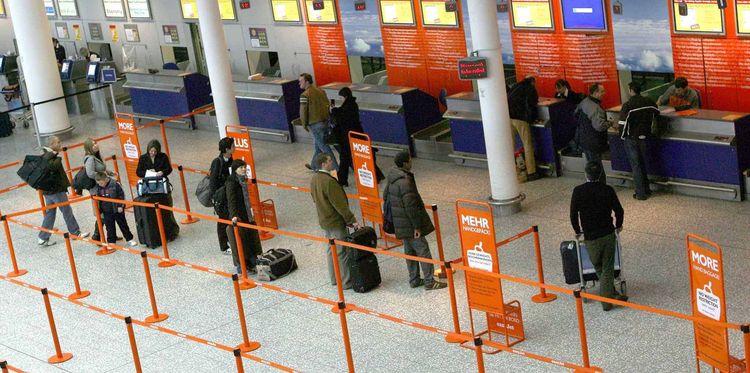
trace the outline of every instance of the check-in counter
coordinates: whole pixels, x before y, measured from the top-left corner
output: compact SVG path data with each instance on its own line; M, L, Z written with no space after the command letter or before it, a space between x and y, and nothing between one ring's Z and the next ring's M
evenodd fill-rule
M350 87L359 107L360 113L360 118L364 131L370 136L374 146L388 153L395 152L404 149L412 150L411 137L416 132L436 124L442 119L438 104L435 98L416 88L408 87L371 85L367 84L332 83L319 87L326 92L329 99L337 99L337 105L342 104L337 92L344 87Z
M480 103L477 95L473 92L463 92L447 97L447 110L443 116L450 120L451 136L453 144L453 153L451 157L459 164L465 165L482 166L486 165L486 149L482 121ZM530 125L535 147L535 159L538 168L549 175L560 176L560 164L557 152L565 146L571 137L568 122L559 123L555 120L555 116L563 116L566 103L558 99L540 98L538 107L539 121ZM517 146L521 146L520 138L516 140Z
M750 114L733 112L699 109L695 115L682 116L675 112L661 113L666 120L666 127L663 134L657 138L646 138L646 168L650 179L655 183L657 188L664 188L677 193L731 200L742 201L745 184L743 172L750 167ZM611 156L611 165L615 176L629 181L631 170L624 147L624 142L616 131L610 130L609 137ZM619 115L620 105L607 111L611 119L616 120Z
M299 102L302 91L297 80L291 80L276 78L265 78L258 80L248 80L247 77L234 76L234 86L240 123L251 128L254 138L276 141L289 142L295 141L292 120L299 117Z
M126 82L123 87L129 89L133 113L138 117L153 118L174 116L188 113L213 102L209 78L196 72L187 72L176 70L162 70L152 74L146 70L135 70L126 72ZM191 117L194 125L195 118Z
M78 115L88 113L92 111L92 106L90 93L85 91L89 90L87 79L88 60L64 60L61 65L60 74L64 95L69 96L65 100L68 113ZM77 92L85 92L80 94Z

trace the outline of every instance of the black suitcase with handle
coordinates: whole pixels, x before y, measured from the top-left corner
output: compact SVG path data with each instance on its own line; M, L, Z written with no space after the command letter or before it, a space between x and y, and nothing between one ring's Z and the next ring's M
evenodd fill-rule
M381 282L381 278L378 261L373 252L349 248L348 247L350 263L349 267L352 284L352 288L355 292L364 293L378 286ZM362 227L346 237L346 241L352 243L373 248L377 247L377 236L375 230L371 227Z
M151 207L135 206L134 208L137 232L140 243L150 248L155 248L161 246L161 239L155 209ZM170 211L162 209L162 218L166 237L168 242L173 241L179 234L180 228L175 219L174 214ZM135 202L147 203L151 204L156 203L167 206L171 205L171 196L166 194L154 194L152 195L145 195L134 199Z

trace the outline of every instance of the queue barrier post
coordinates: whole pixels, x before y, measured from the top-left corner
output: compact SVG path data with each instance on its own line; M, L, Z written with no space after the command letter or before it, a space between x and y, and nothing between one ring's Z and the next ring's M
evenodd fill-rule
M160 129L164 145L165 152L169 158L170 159L171 159L171 155L167 137L166 132L165 124L165 120L164 119L160 119L159 121Z
M440 262L445 262L444 250L443 245L442 236L442 232L440 227L440 223L438 211L438 207L435 203L430 206L432 212L433 218L433 222L435 229L436 234L435 235L438 250L438 254ZM443 264L441 267L435 271L434 275L442 279L447 277L446 273L446 268Z
M105 241L106 235L103 228L102 215L99 206L99 201L92 199L93 208L94 210L97 222L97 227L99 234L99 243L102 247L95 254L98 256L103 256L111 254L117 251L116 250L109 248Z
M9 373L7 361L3 360L1 361L0 362L0 371L3 373Z
M113 165L113 169L116 177L116 180L121 183L121 178L119 170L119 166L118 164L116 155L112 155L111 157Z
M545 284L543 267L539 231L538 226L534 224L533 228L533 236L535 248L535 252L537 268L538 278L540 284ZM535 295L531 297L531 300L536 303L545 303L553 301L558 298L556 294L548 294L543 286L540 286L540 293Z
M159 202L154 203L154 207L158 225L160 237L161 242L163 251L163 259L159 262L158 267L162 268L166 268L174 266L175 264L171 259L169 255L168 244L164 227L164 223L161 208Z
M145 318L144 320L148 323L155 323L160 322L166 320L169 316L166 314L160 314L158 310L153 287L148 260L148 256L146 251L142 251L140 255L142 258L145 276L147 287L149 294L150 302L152 310L152 315Z
M19 269L17 262L14 248L11 235L10 230L9 224L7 220L7 216L3 215L0 218L3 222L7 244L13 270L5 275L8 277L19 277L24 275L29 272L25 269Z
M576 306L578 323L580 336L581 349L582 355L583 367L588 368L592 368L590 364L588 348L586 328L584 317L583 306L583 302L581 296L581 289L576 289L578 290L574 290L574 294Z
M234 349L233 352L235 359L237 370L238 373L244 373L243 361L242 360L241 353L240 349Z
M342 303L345 302L342 280L341 279L341 271L339 259L339 256L335 242L335 239L331 238L329 240L329 250L330 250L333 263L334 272L338 294L338 301ZM338 305L334 305L331 310L334 313L339 313L341 309L340 309ZM351 306L347 305L343 312L348 312L353 309Z
M43 296L44 302L52 336L54 346L55 350L55 355L48 358L48 362L52 364L56 364L64 362L69 360L74 356L70 353L66 353L62 352L51 307L47 288L42 288L41 292Z
M483 351L482 347L483 343L482 339L478 337L475 337L473 343L474 341L474 348L477 361L477 365L478 373L485 373L485 368L484 364Z
M46 206L46 202L44 198L43 192L40 190L38 190L38 197L40 202L40 206L42 209L41 211L40 211L43 217L45 216L46 212L44 209Z
M139 354L132 324L132 318L129 316L124 319L128 333L131 350L133 357L134 364L136 373L142 373L141 363L139 358Z
M90 291L86 290L81 290L74 257L70 237L70 232L64 233L65 244L72 275L75 291L67 297L75 300L84 298L90 295Z
M238 225L235 221L232 221L233 232L235 240L238 259L241 269L242 281L239 285L240 290L247 290L255 288L256 286L255 284L249 281L248 276L246 264L244 254L244 249Z
M187 225L195 223L199 221L199 219L193 217L189 214L191 211L189 199L186 184L183 167L182 165L178 165L178 168L181 185L184 202L185 208L188 213L185 218L179 223Z
M72 172L70 164L68 152L68 148L67 147L63 147L62 151L63 157L65 164L66 174L71 185L73 184L73 179ZM76 197L79 195L75 192L75 188L71 188L71 192L70 193L71 197Z
M447 261L444 262L445 272L447 277L453 322L453 333L449 333L445 338L445 341L449 343L461 343L465 340L461 331L460 326L457 307L455 286L454 279L454 271L451 266L451 262Z
M240 291L239 276L233 273L232 277L233 287L238 309L238 313L241 329L243 340L243 342L235 347L242 352L250 352L256 350L262 346L258 341L250 341L248 333L246 320L242 298Z
M750 324L744 324L740 326L743 333L744 349L745 357L744 361L745 365L745 372L750 373Z
M351 305L346 304L343 291L343 286L337 248L334 238L330 238L329 241L335 276L339 299L338 303L333 307L332 312L340 314L339 315L342 331L342 335L346 354L348 369L349 372L354 372L354 365L347 322L346 313L354 309Z

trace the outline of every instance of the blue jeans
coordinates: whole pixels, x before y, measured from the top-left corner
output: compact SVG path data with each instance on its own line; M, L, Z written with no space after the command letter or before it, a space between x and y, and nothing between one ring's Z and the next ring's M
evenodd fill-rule
M606 173L603 166L602 161L602 153L584 150L583 155L586 162L594 162L598 163L602 171L599 180L601 182L606 185Z
M627 138L624 141L625 150L632 170L633 179L636 195L639 197L646 197L650 192L649 183L645 163L645 144L644 140Z
M328 129L328 124L325 122L317 122L309 125L309 127L314 139L314 153L311 160L310 165L315 169L316 169L314 161L316 156L321 153L328 153L332 157L333 161L333 165L334 169L338 169L338 164L335 156L331 148L325 141L325 135Z
M69 232L75 235L79 235L81 232L78 224L74 216L70 205L66 205L56 208L45 210L42 227L46 229L53 229L55 224L57 209L59 208L62 214ZM50 194L44 194L45 205L49 205L61 203L68 201L67 192L60 192L62 193ZM39 233L38 238L44 241L50 240L51 233L43 231Z

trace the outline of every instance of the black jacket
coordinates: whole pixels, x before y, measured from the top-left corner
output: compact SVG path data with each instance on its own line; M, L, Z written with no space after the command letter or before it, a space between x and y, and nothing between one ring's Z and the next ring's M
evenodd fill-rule
M651 126L655 116L660 115L655 101L650 98L639 95L631 97L622 107L619 118L620 130L620 134L622 138L644 138L651 135Z
M614 190L612 187L597 181L593 181L577 186L574 190L572 195L570 209L570 220L573 228L577 235L583 232L585 240L593 240L607 235L623 225L624 211ZM616 220L614 226L612 220L612 212L614 212Z
M568 89L568 95L564 96L560 93L555 93L555 98L558 98L563 99L567 102L573 103L573 104L577 105L586 97L583 94L575 92L571 89Z
M92 190L91 193L98 196L113 199L125 200L125 196L124 191L119 183L114 178L110 178L109 184L103 188L97 184ZM104 214L112 214L116 213L118 207L124 207L124 204L117 204L113 202L109 202L99 201L100 212Z
M424 203L417 189L413 173L394 167L389 172L387 178L388 183L384 192L387 202L391 204L392 214L395 231L395 236L399 239L406 239L414 237L415 229L419 229L422 236L425 236L435 230L434 226L429 217L425 209Z
M513 86L513 87L508 94L508 100L510 115L511 119L523 120L530 124L534 123L538 117L538 94L535 87L532 84L530 80L525 79Z
M577 142L584 150L596 153L602 153L609 149L607 129L609 125L605 112L601 106L600 100L592 97L587 97L578 105L574 113L574 118L577 125Z
M159 171L163 172L163 177L167 177L172 173L172 168L169 157L164 153L160 152L156 154L153 162L148 154L143 154L139 159L139 160L136 172L137 176L141 178L145 177L146 171L152 169L159 173Z
M357 105L355 97L348 97L340 107L333 108L332 113L335 125L333 131L335 132L338 144L347 147L349 146L348 133L352 131L364 133L364 131L360 121L358 103Z
M42 190L43 194L54 194L66 192L70 184L69 180L62 164L62 159L54 152L48 148L44 148L43 157L48 160L50 173L53 175L53 181L47 190Z
M235 173L226 179L225 185L227 200L227 205L229 212L229 219L237 217L240 223L251 223L247 211L244 194L242 190L242 186Z
M213 160L211 164L209 173L210 187L211 195L213 195L217 189L224 185L227 179L230 175L230 171L233 160L232 156L225 162L221 153L218 157Z

